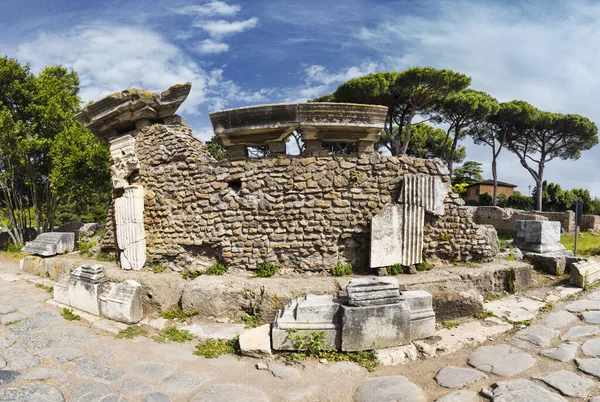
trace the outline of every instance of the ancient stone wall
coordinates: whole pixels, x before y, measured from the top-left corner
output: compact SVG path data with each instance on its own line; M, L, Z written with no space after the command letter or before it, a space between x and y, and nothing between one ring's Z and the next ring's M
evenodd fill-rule
M534 211L535 214L543 216L547 218L551 221L559 221L561 224L561 231L571 233L575 231L575 213L572 211L556 212L538 211Z
M318 271L329 269L339 260L368 266L370 227L371 218L387 204L397 201L404 175L408 173L439 176L445 184L450 180L443 165L428 160L382 156L376 153L361 156L327 157L301 157L283 156L263 159L217 162L210 157L203 143L194 137L191 130L181 125L157 125L143 127L136 135L136 153L141 167L131 183L143 186L145 193L144 209L146 239L149 256L168 261L173 269L200 269L218 259L230 264L232 268L253 269L264 260L274 262L285 272ZM456 194L449 193L444 202L445 212L443 216L425 215L424 250L426 255L447 260L488 260L493 254L484 234L473 222Z
M596 215L583 215L582 220L581 227L580 229L584 231L600 231L600 216Z

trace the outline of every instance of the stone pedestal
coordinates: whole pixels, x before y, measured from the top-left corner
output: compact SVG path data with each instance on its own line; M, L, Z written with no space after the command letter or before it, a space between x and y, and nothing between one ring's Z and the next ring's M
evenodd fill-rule
M53 298L56 302L61 303L66 305L70 305L69 291L69 287L68 284L56 283L55 284L53 290Z
M369 350L403 345L411 341L411 314L408 302L403 301L396 304L362 307L342 306L343 316L342 341L341 350L348 351Z
M134 324L140 321L142 317L141 295L142 287L138 282L132 280L128 280L122 283L108 283L103 286L98 297L99 299L100 311L103 316L113 320L130 324Z
M576 286L583 288L588 287L600 281L600 263L596 261L592 260L586 260L584 261L576 262L571 265L570 276L570 284Z
M117 243L120 253L120 258L121 268L127 270L141 270L146 262L146 242L144 224L144 192L143 187L136 185L124 187L123 196L115 199L115 217L117 237Z
M400 296L400 300L408 302L411 311L410 334L411 340L427 338L435 335L435 314L432 307L432 295L425 291L416 290L418 291L403 291Z
M103 267L100 265L88 266L90 265L81 265L71 272L68 284L69 305L89 313L99 316L100 312L98 297L100 292L100 288L107 280Z
M552 221L518 220L515 224L514 240L513 245L524 252L543 253L547 253L566 250L560 242L560 238L561 226L560 222Z
M70 232L51 232L40 234L35 240L26 243L25 247L23 247L22 251L30 252L42 256L46 257L73 251L75 247L74 233Z

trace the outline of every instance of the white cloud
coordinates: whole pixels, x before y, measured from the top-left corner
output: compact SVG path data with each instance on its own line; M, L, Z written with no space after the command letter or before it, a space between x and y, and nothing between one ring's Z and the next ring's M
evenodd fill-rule
M215 106L224 107L230 103L242 100L260 99L262 94L244 91L236 84L224 78L222 69L204 70L193 60L186 56L181 49L165 40L162 36L153 31L143 28L115 25L95 25L54 33L42 33L34 40L20 44L17 48L18 60L30 62L35 72L50 64L62 64L75 70L80 75L81 87L80 95L83 101L96 100L111 93L134 87L160 92L177 83L192 82L191 93L180 109L180 113L199 114L201 106Z
M204 30L212 37L217 38L221 38L246 31L246 30L251 29L256 27L259 21L255 16L249 19L241 21L233 21L231 22L223 20L211 21L195 23L194 26Z
M210 39L206 39L196 46L195 50L202 54L219 53L225 52L229 50L229 45L225 43L214 41Z
M231 5L226 3L222 1L212 1L201 5L192 5L184 7L177 9L172 9L173 12L177 14L189 15L193 15L201 17L222 16L231 16L236 14L240 11L241 7L237 4Z

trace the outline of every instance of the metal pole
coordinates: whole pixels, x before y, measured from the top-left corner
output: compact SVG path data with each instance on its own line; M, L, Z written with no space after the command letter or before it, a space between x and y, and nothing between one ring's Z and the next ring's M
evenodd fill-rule
M575 231L574 248L574 257L578 256L577 255L577 251L578 235L579 227L577 224L575 227Z

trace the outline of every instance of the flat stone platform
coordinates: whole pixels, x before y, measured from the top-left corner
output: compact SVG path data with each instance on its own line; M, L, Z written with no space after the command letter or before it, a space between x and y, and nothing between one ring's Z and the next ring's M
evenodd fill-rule
M245 314L260 312L267 321L289 300L308 294L328 294L337 295L345 290L349 281L357 276L332 277L323 275L301 276L277 276L269 278L258 278L228 273L222 276L203 275L193 280L185 280L176 272L128 271L120 270L115 263L85 259L76 253L49 258L28 256L21 260L21 271L58 281L67 277L70 271L82 263L104 265L109 280L116 281L135 280L142 284L144 311L168 310L179 307L186 311L198 311L201 318L227 317L236 321ZM532 271L530 265L517 261L499 261L479 265L438 267L415 274L397 275L401 290L424 290L433 294L433 305L438 321L470 316L483 312L484 297L500 295L512 288L517 292L532 285Z

